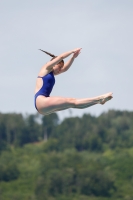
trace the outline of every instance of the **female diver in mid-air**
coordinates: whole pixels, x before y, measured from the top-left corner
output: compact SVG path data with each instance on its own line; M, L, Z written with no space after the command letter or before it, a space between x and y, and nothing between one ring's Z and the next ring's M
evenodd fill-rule
M112 92L106 94L91 98L78 99L72 98L60 97L56 97L50 96L50 94L55 83L55 80L54 75L57 75L67 71L69 69L73 62L76 57L80 54L81 48L76 48L76 49L63 53L62 54L58 56L54 56L54 55L40 49L40 50L53 57L50 61L43 66L40 71L37 78L35 90L35 106L38 112L43 115L47 115L55 112L70 108L76 108L81 109L89 107L96 104L103 104L107 101L113 98L112 96ZM68 60L65 64L63 59L67 58L67 57L71 55L73 55L72 56L69 61Z

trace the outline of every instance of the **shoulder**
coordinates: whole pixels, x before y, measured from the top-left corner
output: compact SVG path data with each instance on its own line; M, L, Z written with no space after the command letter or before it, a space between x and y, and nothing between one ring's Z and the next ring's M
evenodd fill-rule
M48 74L52 71L52 69L48 69L47 67L47 63L43 66L42 67L39 73L38 72L38 76L44 76Z

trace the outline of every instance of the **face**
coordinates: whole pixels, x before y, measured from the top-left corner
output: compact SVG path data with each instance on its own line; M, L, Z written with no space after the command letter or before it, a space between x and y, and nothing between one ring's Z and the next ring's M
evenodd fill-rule
M61 62L57 64L53 67L54 76L55 75L59 74L64 65L64 64L65 63Z

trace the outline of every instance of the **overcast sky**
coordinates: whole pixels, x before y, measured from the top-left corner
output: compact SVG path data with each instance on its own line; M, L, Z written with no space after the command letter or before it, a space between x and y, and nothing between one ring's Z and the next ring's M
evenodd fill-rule
M111 109L124 110L133 111L133 52L133 0L56 0L25 0L21 1L15 0L0 0L0 112L7 113L12 112L33 114L37 113L34 107L34 91L36 78L40 69L45 63L49 61L50 57L37 49L41 48L56 55L60 54L78 47L82 47L82 51L69 70L65 73L55 77L56 83L50 96L60 96L80 98L92 97L109 92L113 92L114 98L103 106L98 105L82 110L74 109L57 112L61 118L69 116L82 116L83 113L90 113L94 115L98 115Z

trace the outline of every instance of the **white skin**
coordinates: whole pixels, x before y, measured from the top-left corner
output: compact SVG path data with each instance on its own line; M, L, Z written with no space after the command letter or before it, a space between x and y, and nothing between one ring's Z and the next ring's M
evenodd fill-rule
M112 92L110 92L103 95L97 96L97 97L78 99L74 98L58 97L52 97L54 96L47 97L40 95L37 97L36 102L36 106L38 110L39 113L43 115L47 115L52 113L70 108L76 108L81 109L89 107L96 104L102 104L102 105L107 101L112 99ZM51 61L50 61L43 66L40 71L38 75L39 76L44 76L51 72L52 70L54 75L58 75L68 70L72 64L75 58L80 54L81 50L81 48L76 48L76 49L63 53ZM43 84L43 80L41 78L37 78L35 90L35 93L39 91ZM66 58L71 55L73 56L64 64L60 61Z

